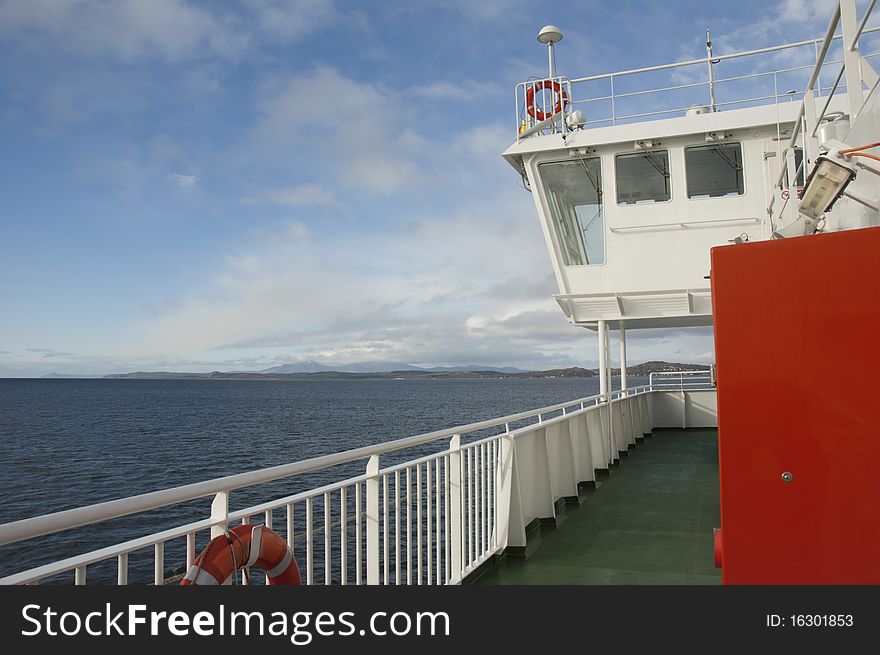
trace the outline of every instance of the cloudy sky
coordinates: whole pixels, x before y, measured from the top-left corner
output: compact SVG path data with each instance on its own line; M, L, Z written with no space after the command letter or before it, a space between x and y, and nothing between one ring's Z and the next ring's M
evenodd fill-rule
M595 335L569 325L551 297L556 288L531 198L499 154L514 138L512 87L517 81L543 73L547 57L534 35L546 22L561 25L566 38L557 48L560 73L576 76L700 57L705 26L712 26L718 53L820 36L827 24L831 3L818 0L639 1L542 3L513 0L389 0L381 2L330 0L0 0L0 376L155 370L253 370L291 361L316 360L330 364L385 361L430 365L483 364L539 368L596 363ZM630 351L633 360L712 361L711 331L631 332Z

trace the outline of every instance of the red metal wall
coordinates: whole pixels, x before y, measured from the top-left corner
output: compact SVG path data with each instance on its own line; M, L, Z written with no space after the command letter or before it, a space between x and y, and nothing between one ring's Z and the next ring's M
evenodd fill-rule
M723 575L724 584L880 584L880 227L801 238L718 247L710 254L718 387ZM782 481L784 472L792 473L791 483Z

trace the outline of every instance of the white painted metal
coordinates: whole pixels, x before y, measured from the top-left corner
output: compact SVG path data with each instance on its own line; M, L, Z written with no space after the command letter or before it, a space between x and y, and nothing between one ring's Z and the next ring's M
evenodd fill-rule
M348 558L347 543L347 488L343 486L340 490L340 585L347 585Z
M849 109L850 120L855 121L864 101L862 89L862 77L858 44L856 8L855 0L840 0L838 10L844 45L843 52ZM870 13L870 8L866 13L866 20Z
M195 533L186 533L186 567L187 571L194 563L195 555L196 537ZM123 561L122 559L123 555L120 555L120 578L123 570ZM127 555L125 555L124 566L126 577L127 575Z
M309 585L313 584L314 578L314 551L313 512L313 497L307 497L305 504L305 510L306 514L305 523L306 553L306 584Z
M229 491L220 491L215 494L211 507L211 519L213 523L211 530L211 539L224 534L228 527L229 513L228 503Z
M794 166L781 166L782 160L793 162L794 147L803 148L805 165L811 165L819 149L818 126L831 111L849 115L851 119L863 111L862 85L874 86L879 77L858 47L859 37L880 27L864 28L876 2L872 1L859 22L854 0L839 0L823 38L714 57L708 33L706 58L573 79L555 78L568 89L572 104L588 102L610 104L611 117L592 120L607 127L567 130L566 121L539 126L526 117L526 126L504 157L528 178L559 288L558 302L572 323L594 328L601 319L610 327L625 319L630 328L711 325L711 296L705 279L709 269L709 249L746 234L750 241L765 239L798 217ZM591 265L565 265L551 214L553 210L542 181L540 165L584 157L599 158L603 184L604 263ZM684 154L687 147L706 143L712 134L741 145L744 191L740 196L688 198ZM616 204L615 155L632 151L633 143L658 143L669 153L670 201L620 206ZM652 118L681 110L664 108L621 117L614 100L704 85L708 86L712 108L756 105L745 108L634 123L633 119ZM795 94L802 102L788 102L787 89L776 89L772 95L716 101L715 91L719 84L773 76L774 87L778 73L812 69L807 86ZM709 75L705 81L615 93L615 81L622 77L679 70L702 63ZM714 78L712 62L759 56L773 54L772 70L759 70L751 74ZM822 93L821 75L832 42L844 38L842 71L818 113L815 92ZM853 203L845 198L840 202L857 220L840 219L830 230L880 224L880 215L866 206L862 212L851 211ZM798 57L806 46L815 52L815 65L778 68L775 55L785 50ZM600 80L608 80L611 94L575 99L571 91ZM880 198L880 181L857 180L865 192L854 191L854 198ZM521 108L530 82L516 86L516 107ZM834 94L845 74L848 94ZM789 141L784 151L778 146L782 137ZM768 166L778 182L769 184ZM773 142L775 153L768 152L767 142ZM790 188L781 188L787 174ZM839 24L843 34L834 34Z
M366 469L367 479L365 484L366 488L366 562L367 566L366 581L368 585L378 585L380 581L380 570L379 541L380 536L379 523L379 455L372 455L369 460Z
M626 335L624 322L620 320L619 327L620 353L620 366L621 390L625 392L628 388L627 381L627 366L626 343Z
M421 468L421 464L416 464L416 493L415 497L416 507L416 585L421 585L423 578L423 568L422 570L423 552L423 527L423 498Z
M360 483L356 484L356 506L355 510L356 518L356 584L361 586L363 578L362 565L363 558L362 539L363 539L362 532L363 519L362 510L362 487Z
M461 572L463 568L463 556L464 552L463 541L464 536L462 528L463 506L462 479L463 464L461 446L461 434L456 434L450 439L449 454L450 482L449 486L450 500L450 534L449 541L451 553L451 583L457 583L461 581Z
M598 364L600 380L600 396L604 398L608 392L607 358L608 354L607 349L606 322L600 319L598 322L598 343L599 357Z
M332 551L331 510L331 494L328 490L323 496L324 516L324 526L323 530L324 538L324 556L325 578L325 584L329 586L332 582ZM268 512L271 510L267 510L267 515L266 524L271 525Z
M400 509L401 505L400 486L400 470L394 472L395 479L394 486L395 491L394 502L394 533L395 553L394 557L395 565L395 585L401 585L401 562L400 545L401 541L400 532Z
M117 585L123 586L128 584L128 553L120 553L117 557ZM187 535L188 542L190 535ZM189 563L186 568L189 569Z
M164 585L164 542L157 542L154 547L154 585L159 586Z

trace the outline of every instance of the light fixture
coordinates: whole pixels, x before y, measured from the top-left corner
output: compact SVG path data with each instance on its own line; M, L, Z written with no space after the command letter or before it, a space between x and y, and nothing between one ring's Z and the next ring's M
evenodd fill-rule
M840 160L835 161L824 155L818 157L814 168L806 182L798 212L814 221L831 208L834 203L843 193L848 184L855 178L855 170Z

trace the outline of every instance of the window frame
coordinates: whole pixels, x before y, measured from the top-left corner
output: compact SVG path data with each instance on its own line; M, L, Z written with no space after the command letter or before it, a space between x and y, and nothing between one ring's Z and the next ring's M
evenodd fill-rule
M585 160L594 159L598 161L599 175L599 188L602 211L601 215L602 223L602 263L591 263L569 264L565 262L565 252L556 225L557 220L553 212L552 200L548 195L544 176L541 171L541 166L556 164L569 164L575 162L578 158L571 157L563 159L556 158L535 162L535 168L538 175L541 199L548 221L548 227L551 233L561 268L595 268L607 265L608 259L608 236L610 229L608 225L607 210L605 199L608 193L604 179L604 157L598 153L594 153L580 158ZM580 237L584 254L586 259L587 245L581 232Z
M640 149L614 153L614 194L617 207L630 208L635 207L639 207L672 202L674 195L674 188L672 176L672 157L670 148L665 147L663 148L651 148L646 150L651 152L662 152L666 153L666 157L669 168L667 177L668 185L669 197L664 200L638 201L630 203L624 202L620 202L619 194L620 190L617 160L622 157L644 154L646 149Z
M682 153L684 165L685 181L685 195L689 201L698 201L741 198L747 195L748 189L746 182L745 167L745 151L742 141L731 141L718 144L706 143L693 144L682 147ZM688 188L689 182L687 153L691 149L712 147L714 145L722 145L727 146L738 145L740 148L740 163L742 170L742 193L718 195L715 196L703 194L704 195L691 196Z

